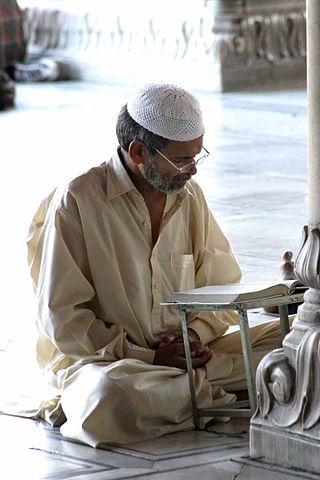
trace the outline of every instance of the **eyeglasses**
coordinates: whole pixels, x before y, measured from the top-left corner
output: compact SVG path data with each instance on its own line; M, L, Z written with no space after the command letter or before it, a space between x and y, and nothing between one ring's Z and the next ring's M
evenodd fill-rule
M181 167L178 167L160 151L158 149L154 148L155 151L160 155L177 170L181 173L186 173L190 171L195 165L200 165L204 160L210 156L210 154L208 150L204 147L201 148L207 153L203 154L201 152L195 156L193 160L187 164Z

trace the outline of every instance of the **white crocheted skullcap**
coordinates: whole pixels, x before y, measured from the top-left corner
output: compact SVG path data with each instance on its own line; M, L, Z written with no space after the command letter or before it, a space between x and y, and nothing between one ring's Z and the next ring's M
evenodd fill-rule
M204 130L202 115L199 102L191 93L176 85L159 83L152 83L144 86L130 100L127 105L128 114L140 125L155 134L170 140L181 141L188 141L203 136Z

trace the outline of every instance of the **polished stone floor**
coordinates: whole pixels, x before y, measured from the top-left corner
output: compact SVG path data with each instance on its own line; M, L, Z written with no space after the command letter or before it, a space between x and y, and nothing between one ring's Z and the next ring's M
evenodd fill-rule
M248 457L248 421L240 420L231 424L213 425L206 431L197 432L193 431L171 434L149 442L143 442L123 447L106 446L105 449L95 449L63 439L57 431L51 430L34 421L0 416L1 478L7 479L40 480L60 480L64 479L85 480L127 480L131 479L174 480L195 480L279 480L312 479L320 477L300 471L289 471L281 467L269 465L260 460L253 460Z
M0 196L2 227L0 255L2 276L5 281L2 287L2 320L0 328L0 348L1 400L6 392L20 392L26 387L36 388L36 381L33 377L34 360L30 355L34 345L33 317L34 309L32 290L27 273L25 239L30 219L40 200L61 181L107 159L116 147L114 123L119 108L127 99L130 92L125 86L70 83L18 85L16 109L0 114L0 150L2 177ZM303 226L306 222L306 193L307 119L306 92L302 90L278 91L215 95L204 92L196 92L202 104L207 128L204 144L213 157L200 167L197 177L205 192L211 208L230 239L243 270L245 281L269 280L276 279L282 250L290 249L297 253ZM155 441L119 448L113 447L97 450L62 439L59 433L33 421L0 415L0 478L47 479L125 479L129 478L223 480L318 478L311 474L285 470L248 457L248 423L244 421L213 425L203 432L187 432L169 435Z

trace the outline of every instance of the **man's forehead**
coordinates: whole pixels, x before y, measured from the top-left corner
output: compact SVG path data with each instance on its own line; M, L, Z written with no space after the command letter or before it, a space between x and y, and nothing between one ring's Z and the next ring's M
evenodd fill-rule
M180 154L187 154L193 155L197 153L201 150L203 142L203 136L201 136L193 140L187 141L180 141L170 140L162 150L168 152L179 155Z

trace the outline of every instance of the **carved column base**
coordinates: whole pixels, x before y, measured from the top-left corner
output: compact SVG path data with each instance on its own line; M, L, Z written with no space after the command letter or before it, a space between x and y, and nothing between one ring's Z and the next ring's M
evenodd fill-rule
M297 468L314 472L320 472L320 365L319 360L320 326L315 326L308 330L296 351L295 369L283 349L275 350L265 357L260 364L257 373L258 410L251 421L250 434L250 457L289 468Z
M305 294L303 303L298 310L298 315L293 323L291 332L284 339L283 348L272 351L263 358L257 370L257 410L251 421L250 436L250 455L255 458L260 457L265 461L288 467L292 467L315 472L320 472L320 283L319 278L320 260L320 230L318 225L304 228L304 237L302 246L296 262L296 274L301 281L310 288Z
M312 472L319 472L320 468L320 442L319 431L316 431L311 437L310 432L306 435L301 431L292 428L290 431L277 428L271 423L266 421L259 421L256 417L250 428L250 457L258 459L289 468L296 468Z

